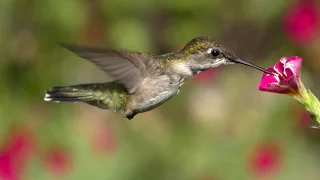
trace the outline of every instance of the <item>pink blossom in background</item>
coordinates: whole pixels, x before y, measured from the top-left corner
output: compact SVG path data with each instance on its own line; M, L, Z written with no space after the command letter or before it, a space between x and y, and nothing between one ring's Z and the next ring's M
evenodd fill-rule
M275 74L271 74L263 73L263 75L258 88L259 88L260 91L264 91L276 93L287 94L297 94L299 90L302 85L300 78L300 71L302 62L302 58L301 58L297 56L292 56L294 57L283 57L277 62L273 68L270 68L266 69L270 72L274 73Z
M294 119L296 124L295 124L298 129L306 133L310 133L314 135L318 134L318 130L317 129L309 128L310 125L314 124L310 116L310 112L307 111L302 107L298 104L295 104L291 109L289 112L288 116L290 121Z
M278 172L282 164L282 150L279 144L275 142L262 142L254 147L251 152L249 160L249 172L255 176L262 177L273 175Z
M289 8L284 17L284 22L283 24L286 35L293 41L299 44L304 44L308 43L314 39L315 39L315 36L319 35L320 28L320 8L316 2L315 0L298 0L296 3Z
M44 158L46 166L50 172L54 175L65 175L71 169L71 165L72 161L70 154L67 153L67 151L60 147L55 147L57 148L52 148L45 154L45 158Z
M19 128L9 133L5 144L1 147L0 154L0 179L7 180L19 180L30 157L34 151L35 150L34 141L32 134L32 133L25 129L21 129Z
M7 180L16 180L20 179L20 173L17 168L16 165L16 164L13 159L14 159L10 153L11 152L1 151L0 154L0 179Z
M316 131L318 130L314 129L308 127L313 124L313 122L310 116L310 113L304 109L300 111L300 115L298 117L298 124L300 128L304 130L309 131L318 132Z
M96 126L91 137L91 141L93 150L97 153L100 154L111 154L116 151L117 145L116 133L114 131L110 126L106 126L106 124L104 124L98 123L99 126Z

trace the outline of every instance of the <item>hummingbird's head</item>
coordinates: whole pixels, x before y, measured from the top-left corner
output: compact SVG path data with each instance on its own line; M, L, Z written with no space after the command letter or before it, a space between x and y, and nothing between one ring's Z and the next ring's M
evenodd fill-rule
M199 71L204 71L210 68L216 67L225 64L232 64L236 63L245 65L259 70L271 74L263 68L246 61L242 60L236 56L223 46L215 41L209 37L197 37L188 42L186 46L181 50L182 53L186 58L189 62L189 64L194 70Z

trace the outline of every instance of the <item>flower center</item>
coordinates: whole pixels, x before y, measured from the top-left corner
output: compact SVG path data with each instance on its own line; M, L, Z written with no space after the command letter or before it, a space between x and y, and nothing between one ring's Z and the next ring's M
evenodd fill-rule
M273 73L275 76L279 78L279 80L285 80L293 76L294 75L292 70L290 69L292 68L286 67L283 65L284 66L280 67L280 69L276 67L273 68L275 72L276 73Z

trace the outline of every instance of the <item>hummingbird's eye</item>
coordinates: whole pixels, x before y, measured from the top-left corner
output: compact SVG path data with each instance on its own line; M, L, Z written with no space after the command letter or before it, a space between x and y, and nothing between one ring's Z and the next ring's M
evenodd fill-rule
M216 57L220 55L220 51L218 50L212 50L211 53L214 57Z

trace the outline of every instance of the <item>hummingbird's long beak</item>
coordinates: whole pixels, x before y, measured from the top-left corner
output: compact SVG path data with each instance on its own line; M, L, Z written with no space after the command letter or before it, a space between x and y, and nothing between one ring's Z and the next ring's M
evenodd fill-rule
M239 58L235 58L237 59L230 60L236 63L242 64L256 69L266 73L269 74L274 74L270 72L263 68L248 62L240 59Z

